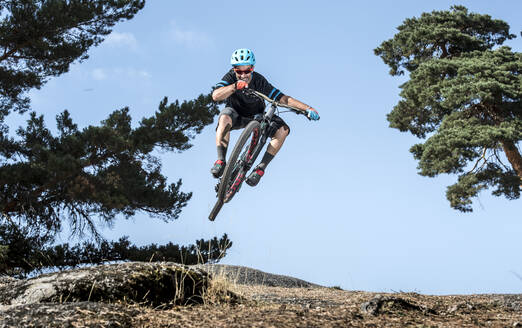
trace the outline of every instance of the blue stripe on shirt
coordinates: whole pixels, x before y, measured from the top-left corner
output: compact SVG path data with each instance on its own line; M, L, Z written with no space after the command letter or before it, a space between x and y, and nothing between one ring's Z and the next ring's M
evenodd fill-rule
M219 87L223 87L228 85L229 83L227 81L223 81L223 80L219 82L214 86Z
M274 96L273 100L275 100L281 93L279 90L275 96Z
M271 98L272 94L275 92L276 88L273 88L268 97Z

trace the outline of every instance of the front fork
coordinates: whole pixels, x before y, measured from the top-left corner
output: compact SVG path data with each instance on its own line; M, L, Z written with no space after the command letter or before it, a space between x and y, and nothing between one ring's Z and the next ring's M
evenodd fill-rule
M270 126L269 127L268 122L262 122L260 130L260 133L261 137L254 149L251 158L246 165L246 171L250 170L250 169L259 155L261 151L266 143L269 135L274 134L272 133L276 131L271 131L277 128L274 126Z

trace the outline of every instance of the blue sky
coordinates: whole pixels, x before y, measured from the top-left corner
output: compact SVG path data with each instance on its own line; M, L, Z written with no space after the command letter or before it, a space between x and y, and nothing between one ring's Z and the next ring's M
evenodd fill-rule
M255 189L245 185L231 203L225 205L215 223L206 219L215 201L214 186L209 170L216 157L213 124L194 139L192 149L181 153L157 153L163 161L163 173L173 182L183 178L183 190L195 193L179 220L168 224L141 214L130 220L118 220L112 228L102 228L103 235L110 240L127 234L137 244L173 242L187 244L227 233L234 244L223 263L248 266L269 272L294 276L319 284L347 289L384 292L413 291L427 294L522 293L522 245L519 238L522 228L522 202L493 197L486 192L476 199L473 213L465 214L451 209L445 197L446 186L455 182L455 176L420 177L408 148L419 139L388 127L386 115L398 101L399 86L405 79L388 76L388 68L372 52L381 42L392 37L404 19L434 10L444 10L455 4L463 4L471 10L507 21L518 38L505 43L517 51L522 51L521 1L409 1L268 1L247 3L198 1L176 3L169 1L150 1L133 20L119 24L103 44L89 51L90 58L83 63L73 65L69 73L50 80L42 89L30 92L34 110L45 114L49 126L53 127L56 114L68 108L78 126L97 124L114 110L128 106L135 121L153 114L162 98L167 95L170 101L190 99L207 92L227 71L232 50L245 47L252 49L257 57L256 70L285 93L315 107L321 115L321 121L310 122L301 116L283 114L292 131L281 151L269 166L260 184ZM21 118L11 118L14 125Z

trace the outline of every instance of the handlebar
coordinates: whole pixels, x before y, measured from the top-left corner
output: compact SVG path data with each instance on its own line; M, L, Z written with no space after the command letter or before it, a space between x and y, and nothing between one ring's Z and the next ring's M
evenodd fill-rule
M274 106L276 106L290 109L294 112L299 115L303 115L309 120L311 120L308 116L306 112L299 109L295 107L281 103L271 99L262 93L259 92L252 89L246 88L244 89L243 89L247 94L251 94L269 102L270 103Z

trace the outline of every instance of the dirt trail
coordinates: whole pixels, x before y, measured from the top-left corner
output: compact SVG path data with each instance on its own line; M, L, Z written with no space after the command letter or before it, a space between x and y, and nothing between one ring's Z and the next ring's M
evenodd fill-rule
M291 288L235 285L234 290L249 301L234 305L207 305L191 307L181 307L160 313L146 312L136 320L146 327L482 327L522 327L522 295L481 295L459 296L429 296L412 293L379 294L363 292L344 291L331 288Z
M322 287L304 282L295 278L268 274L254 270L238 274L238 267L231 267L236 270L215 278L203 305L179 306L169 309L153 308L131 304L110 304L90 302L55 304L36 304L17 306L0 313L0 327L116 327L291 327L496 327L522 327L522 294L504 295L468 295L432 296L413 293L373 293L357 291L344 291L339 289ZM272 286L251 284L258 280L269 282ZM237 279L248 277L249 284L239 284ZM299 282L301 287L286 287Z

